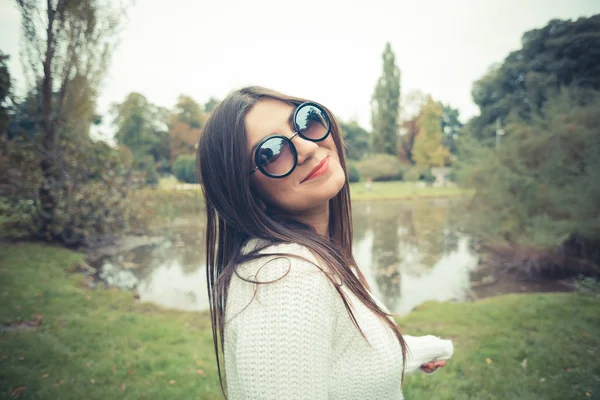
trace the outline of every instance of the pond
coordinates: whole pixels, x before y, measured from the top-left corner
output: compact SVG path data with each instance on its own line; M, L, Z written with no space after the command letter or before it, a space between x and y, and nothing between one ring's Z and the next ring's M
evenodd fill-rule
M458 200L436 199L424 201L406 201L360 202L353 204L354 252L357 263L366 277L374 295L384 303L394 314L406 314L427 300L448 301L467 301L479 297L478 293L497 293L488 289L481 291L481 286L494 285L478 270L478 256L472 248L471 238L460 231L461 215L456 206ZM208 306L204 258L203 215L175 219L169 228L164 241L156 245L141 247L125 253L99 260L94 266L99 267L99 278L110 286L135 290L140 300L144 302L153 302L166 307L187 310L206 310ZM502 292L520 291L557 290L553 288L515 283L502 286Z

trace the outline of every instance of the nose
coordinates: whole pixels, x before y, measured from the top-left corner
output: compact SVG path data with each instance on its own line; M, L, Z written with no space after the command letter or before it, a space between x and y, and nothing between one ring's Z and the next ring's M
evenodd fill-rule
M315 153L319 146L316 142L313 142L305 139L296 133L292 138L293 143L296 148L298 159L298 164L303 164L307 160L314 156Z

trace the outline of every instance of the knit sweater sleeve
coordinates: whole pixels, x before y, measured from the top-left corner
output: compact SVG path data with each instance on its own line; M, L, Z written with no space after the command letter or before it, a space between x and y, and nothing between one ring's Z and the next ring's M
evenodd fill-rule
M259 259L261 266L254 278L261 282L272 282L258 285L255 297L236 319L234 344L236 357L234 373L241 389L241 393L230 393L230 399L308 399L312 400L327 399L330 369L332 361L332 341L335 322L335 289L321 270L309 262L291 257L276 257L269 260Z
M454 351L452 342L449 340L444 340L431 335L417 337L408 335L402 335L408 347L407 359L405 369L405 373L408 374L418 371L423 364L436 360L446 360L452 357Z

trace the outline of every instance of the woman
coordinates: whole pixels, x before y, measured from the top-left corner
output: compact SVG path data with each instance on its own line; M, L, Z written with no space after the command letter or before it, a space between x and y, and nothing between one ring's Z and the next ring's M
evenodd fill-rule
M368 284L353 258L350 198L343 144L339 126L328 109L319 104L258 87L250 87L232 92L212 113L204 128L197 153L198 173L203 183L207 212L206 250L207 276L214 343L222 387L229 399L378 399L402 399L401 385L404 374L420 369L430 372L443 365L453 352L452 342L430 336L420 337L402 336L387 309L370 294ZM226 372L222 378L221 361Z

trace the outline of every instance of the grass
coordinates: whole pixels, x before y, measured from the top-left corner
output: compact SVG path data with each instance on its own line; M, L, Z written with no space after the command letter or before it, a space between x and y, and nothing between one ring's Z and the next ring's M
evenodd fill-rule
M83 255L59 248L30 244L12 244L2 246L0 252L0 274L1 290L0 323L22 320L30 320L40 314L44 321L36 330L0 333L0 398L11 398L12 393L23 387L20 398L31 399L137 399L144 397L151 399L191 398L214 399L220 398L208 318L206 314L163 310L134 300L131 293L111 290L86 288L84 275L67 273L83 260Z
M208 317L206 313L178 312L139 303L131 293L104 289L89 289L84 276L73 271L83 258L82 254L58 248L36 244L0 244L0 297L0 322L4 324L21 320L32 320L39 314L44 321L36 329L0 333L0 398L47 399L163 399L180 398L211 399L221 398L214 358ZM455 355L445 368L430 376L419 374L406 377L404 390L406 399L559 399L600 398L600 319L598 313L600 302L594 297L570 293L562 294L508 295L468 304L428 303L397 321L404 331L413 335L428 334L452 338L455 344Z
M445 187L439 187L427 186L423 187L418 183L399 181L391 181L387 182L373 182L371 191L367 191L364 182L350 183L351 197L353 201L376 200L416 199L434 197L454 197L468 194L470 192L455 186Z
M143 218L147 218L147 224L153 226L168 224L175 218L190 215L197 215L204 212L204 200L202 190L199 186L189 190L179 190L174 187L168 187L160 186L157 188L146 187L131 193L131 201L140 207L142 211Z
M502 399L577 399L600 398L600 322L599 314L600 302L592 297L574 293L551 293L545 294L505 295L487 299L474 303L452 304L429 303L398 322L403 330L415 335L434 334L453 339L455 350L453 358L444 369L430 376L419 375L406 377L404 393L407 399Z

